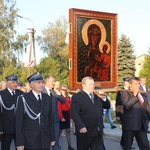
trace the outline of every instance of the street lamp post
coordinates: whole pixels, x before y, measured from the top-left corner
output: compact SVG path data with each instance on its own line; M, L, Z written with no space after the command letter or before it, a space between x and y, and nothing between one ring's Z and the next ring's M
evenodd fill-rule
M30 76L30 64L32 60L31 59L32 53L32 49L33 49L34 65L34 72L37 72L36 63L36 55L35 44L35 40L34 36L35 30L34 22L30 19L19 15L17 15L17 17L22 18L29 20L32 24L32 28L28 28L30 34L29 38L30 36L30 47L29 56L28 71L28 76Z

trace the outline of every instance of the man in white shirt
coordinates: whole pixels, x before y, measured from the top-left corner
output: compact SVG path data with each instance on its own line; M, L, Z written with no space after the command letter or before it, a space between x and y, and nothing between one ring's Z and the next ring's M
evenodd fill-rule
M30 84L31 88L30 92L27 93L19 97L18 104L17 102L16 117L16 145L18 150L33 150L37 149L42 150L49 150L51 145L52 147L55 143L54 125L52 115L52 107L51 98L46 94L40 92L42 92L44 87L43 78L40 74L36 73L27 78L27 79Z

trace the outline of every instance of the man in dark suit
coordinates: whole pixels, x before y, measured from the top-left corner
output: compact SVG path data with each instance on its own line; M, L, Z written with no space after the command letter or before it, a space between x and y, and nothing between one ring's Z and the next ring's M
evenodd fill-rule
M59 125L60 118L58 112L58 101L63 104L65 103L65 99L64 98L60 92L60 89L55 89L55 92L54 89L53 90L55 83L55 78L51 76L47 76L45 79L45 86L42 92L48 94L52 99L52 114L54 121L55 137L55 145L53 146L52 147L53 150L61 150L61 148L59 144L59 140L60 128L60 123Z
M115 103L116 107L116 120L120 122L121 122L122 117L123 113L123 106L121 100L121 93L123 92L119 91L117 94L116 99L116 105ZM130 78L129 77L125 77L124 79L123 77L123 88L121 89L129 90L129 80Z
M108 109L110 108L110 103L108 99L106 99L106 95L104 95L94 94L94 81L92 77L84 77L82 80L82 84L83 90L77 93L72 96L72 101L71 110L72 118L75 124L76 129L77 143L77 150L88 150L90 147L90 150L105 150L105 147L103 141L103 120L102 116L103 108Z
M145 126L145 116L147 112L149 119L150 117L150 108L147 100L146 97L142 96L141 92L140 94L139 91L140 85L139 78L137 77L131 77L129 81L129 85L132 92L126 91L122 92L121 97L121 101L123 105L124 109L124 113L122 119L122 127L124 131L124 142L123 149L126 150L130 150L133 138L135 137L139 147L139 149L144 150L150 150L149 143Z
M42 76L39 74L34 74L26 79L29 81L31 87L31 91L27 93L22 96L20 96L17 104L16 113L16 145L18 150L49 150L51 144L52 146L55 144L54 125L52 115L52 108L51 99L47 94L41 93L43 91L44 85Z
M142 90L146 92L146 95L145 96L147 97L149 104L150 102L150 94L148 90L148 87L146 85L146 77L141 77L140 80L140 90ZM149 126L149 118L147 117L147 113L145 117L146 118L145 123L147 131L147 133L150 133Z
M1 91L0 94L0 106L1 104L0 111L0 135L2 135L1 146L1 150L8 150L10 149L10 145L13 139L15 140L16 135L15 128L15 114L14 112L17 99L18 96L22 94L23 94L23 92L19 90L17 90L18 81L18 77L14 74L6 77L7 83L7 87L6 89Z
M120 122L120 124L122 124L122 120L121 122L122 119L123 111L123 106L121 100L121 93L123 92L119 91L117 94L116 99L116 120ZM127 78L123 78L123 88L121 89L129 90L129 77L125 77ZM122 130L122 134L120 142L121 147L123 147L124 136L123 135L123 128Z
M122 124L122 120L123 110L123 106L121 100L121 93L123 92L119 91L117 94L116 99L116 120L120 122L120 124ZM131 89L129 87L129 82L130 78L129 77L125 77L124 79L123 77L123 88L122 89L127 90ZM124 131L122 128L122 134L120 142L121 147L123 148L124 135ZM135 147L133 146L131 146L131 149L135 149Z

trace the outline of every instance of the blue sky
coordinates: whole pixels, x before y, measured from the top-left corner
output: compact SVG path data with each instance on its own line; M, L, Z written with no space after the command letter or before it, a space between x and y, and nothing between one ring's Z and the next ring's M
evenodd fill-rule
M34 23L36 31L35 36L40 34L41 30L48 25L48 22L54 22L60 18L62 16L66 16L64 17L68 19L69 14L68 13L68 12L70 8L75 8L91 10L104 12L117 13L118 15L118 38L120 38L120 36L123 32L127 37L129 37L132 42L133 46L134 44L135 55L138 56L142 55L147 53L148 47L150 47L150 37L149 39L150 31L150 0L95 0L17 0L17 8L19 8L19 12L18 14L25 17L30 18ZM22 34L26 33L28 28L32 27L32 26L31 22L24 19L18 18L19 22L17 26L16 26L19 33ZM36 44L36 50L39 51L39 49ZM37 58L38 62L41 57L40 57Z

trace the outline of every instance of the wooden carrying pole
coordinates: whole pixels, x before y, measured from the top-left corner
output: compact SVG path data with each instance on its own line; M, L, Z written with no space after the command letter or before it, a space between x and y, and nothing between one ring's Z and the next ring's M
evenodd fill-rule
M121 92L126 92L124 91L133 92L132 90L127 90L119 88L111 88L109 89L97 89L93 92L96 94L102 95L103 96L107 94L105 93L116 93L120 91ZM59 90L62 90L67 92L71 94L74 94L78 92L74 90L63 89L59 88ZM142 90L139 90L139 93L141 93L145 94L146 92ZM101 91L101 93L98 92ZM80 91L79 89L78 91Z

